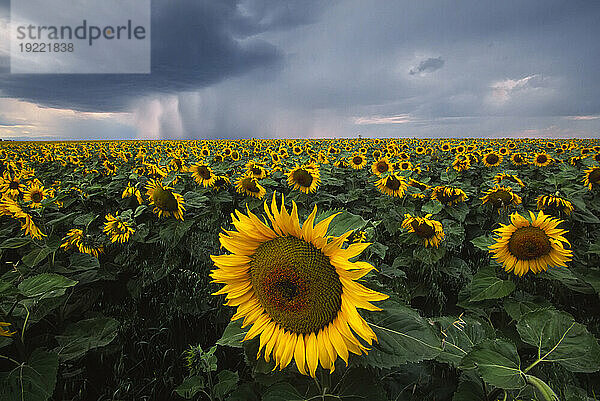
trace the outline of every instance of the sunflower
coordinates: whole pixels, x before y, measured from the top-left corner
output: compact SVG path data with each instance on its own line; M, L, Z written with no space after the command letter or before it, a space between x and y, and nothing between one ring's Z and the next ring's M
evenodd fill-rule
M528 163L528 159L526 154L517 152L518 153L513 153L511 156L511 161L513 165L517 166L521 166L529 164Z
M215 180L212 186L212 188L216 191L218 191L223 188L228 184L230 184L230 180L229 177L223 175L219 175L215 177Z
M140 205L144 202L143 201L140 191L136 187L132 186L130 182L128 182L127 186L123 192L121 198L124 199L130 197L135 197Z
M21 224L21 230L25 230L25 234L30 236L35 239L42 239L42 237L47 236L36 226L32 216L24 211L16 200L5 194L0 200L0 216L5 215L18 220Z
M188 170L192 172L192 176L196 182L204 187L212 186L216 178L211 168L204 164L197 164L190 167Z
M414 233L422 240L424 247L429 247L429 246L438 248L440 242L444 239L445 235L442 224L438 221L430 219L433 214L428 214L424 217L414 217L409 214L405 214L405 218L401 225L402 228L406 228L410 232Z
M463 202L468 198L464 191L458 188L453 187L441 186L437 186L432 189L432 192L429 198L436 200L444 205L449 206Z
M503 173L500 173L495 176L494 177L494 182L495 184L499 184L504 180L508 180L512 182L516 183L522 187L526 186L525 185L522 180L521 180L515 175Z
M512 188L503 186L496 184L493 188L487 191L486 195L480 198L484 204L488 203L492 205L499 213L504 210L511 206L517 205L522 203L522 200L520 196L512 192Z
M358 243L342 248L353 229L338 237L326 236L329 225L337 213L314 225L317 212L316 206L303 224L299 222L297 206L293 202L291 213L286 210L283 197L281 207L277 207L274 194L270 209L265 201L264 210L270 224L264 222L248 210L246 215L238 211L233 216L234 231L226 231L220 234L220 244L233 254L210 257L218 268L210 272L214 282L226 285L213 295L226 294L227 305L239 307L231 320L243 319L242 327L252 325L242 341L260 337L257 359L262 355L268 363L272 357L278 369L283 369L294 359L300 373L314 377L318 364L333 373L338 355L348 364L349 353L360 355L368 350L357 337L371 345L377 336L359 314L357 308L374 311L381 310L370 302L385 300L388 296L369 289L356 281L375 268L368 263L348 261L361 253L370 243Z
M503 159L503 156L493 151L490 152L485 154L482 159L483 164L487 167L494 167L500 165Z
M420 182L411 178L410 180L409 178L408 186L410 186L418 189L422 191L424 191L430 188L430 185L426 184L427 183Z
M24 193L23 202L30 202L30 207L38 208L42 206L41 202L48 197L49 191L42 186L36 183L32 183L29 187Z
M383 157L385 158L379 158L372 164L371 169L374 174L378 176L389 171L393 171L393 167L389 162L388 157Z
M62 240L63 242L60 247L66 251L72 248L78 248L82 242L84 237L83 230L79 229L71 229L67 234Z
M4 171L3 178L0 179L0 194L5 194L13 199L17 197L20 193L25 191L26 187L21 181L22 178L21 174L12 174L8 171Z
M294 189L299 190L307 194L316 191L321 182L319 170L317 165L313 163L301 166L297 164L293 169L286 173L288 185Z
M463 154L458 154L452 164L453 169L459 172L465 171L469 169L471 165L471 161L470 161L469 157Z
M571 202L556 195L541 195L536 198L537 206L537 210L542 210L546 213L553 216L558 216L561 212L569 216L574 209Z
M135 233L135 229L131 225L131 224L121 219L116 212L114 217L112 214L107 214L105 217L107 221L104 225L103 231L109 236L112 243L118 242L120 243L124 243L128 241L131 234Z
M582 180L585 186L587 186L590 191L591 191L593 187L595 187L600 186L600 167L597 166L593 166L584 171L585 176L583 180Z
M352 168L357 170L361 169L366 165L367 161L366 157L363 155L357 153L352 156L348 157L348 162Z
M251 160L246 164L247 172L257 179L262 179L267 177L267 172L266 170L263 166L256 162Z
M4 322L0 322L0 337L12 337L13 335L17 333L18 332L11 332L7 329L4 329L11 325L11 323Z
M251 175L245 174L240 177L236 182L236 188L237 192L258 198L258 199L262 199L266 193L265 188L261 186L258 182L258 180Z
M395 165L399 170L404 171L412 170L413 168L413 166L411 162L407 161L403 161L403 162L396 163Z
M408 186L404 177L395 173L391 173L378 180L374 184L380 192L389 196L398 197L403 197Z
M553 160L548 154L544 153L536 153L533 158L532 162L535 166L542 167L549 165Z
M501 236L496 239L496 243L490 246L490 252L497 261L503 264L505 271L512 272L516 275L522 276L531 270L535 274L546 270L550 266L559 266L566 267L566 262L571 261L572 251L564 248L564 244L570 246L569 242L563 235L569 231L556 228L563 221L551 217L540 211L537 217L533 212L529 212L530 220L516 213L511 214L511 223L493 231Z
M175 218L183 221L183 212L185 211L183 198L180 194L173 192L173 188L165 186L159 181L155 180L150 180L146 186L146 194L148 197L150 202L149 204L154 206L153 212L159 216L159 218L166 217L173 215Z

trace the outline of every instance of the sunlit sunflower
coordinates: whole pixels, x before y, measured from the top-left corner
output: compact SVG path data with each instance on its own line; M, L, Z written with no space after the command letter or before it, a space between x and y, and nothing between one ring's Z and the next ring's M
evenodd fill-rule
M301 166L297 165L287 173L286 172L288 185L294 189L308 194L316 191L321 182L318 165L314 164L303 165Z
M360 154L357 153L352 156L348 157L348 162L350 166L354 169L361 169L366 165L367 161L366 157L364 155Z
M79 229L71 229L67 234L62 240L63 241L60 247L66 250L69 250L73 248L77 248L78 249L81 244L83 240L83 230Z
M458 154L455 158L452 164L453 169L456 171L461 172L468 170L470 168L471 164L470 158L466 155L462 154Z
M596 166L592 166L584 171L585 177L584 175L583 182L585 186L587 186L590 191L591 191L593 187L597 187L600 186L600 167Z
M19 204L18 201L10 197L5 193L0 200L0 216L5 215L18 220L21 224L21 230L24 230L26 235L28 235L35 239L41 239L46 236L36 225L31 215L23 210Z
M262 179L267 177L267 172L265 168L261 165L251 160L246 164L247 172L257 179Z
M218 191L223 188L229 184L230 184L230 180L229 177L222 175L218 175L220 176L216 176L216 178L212 186L212 188L216 191Z
M522 203L521 197L513 192L511 187L507 187L496 184L492 189L488 190L484 196L480 198L484 204L489 204L491 205L500 212L507 209L508 207L518 205Z
M135 233L135 229L131 225L131 224L125 221L116 213L114 217L112 214L107 214L105 217L107 221L104 225L103 231L109 236L112 243L118 242L120 243L124 243L128 241L131 234Z
M165 186L159 181L155 180L150 180L146 186L146 194L148 197L150 202L149 204L154 206L153 212L160 217L158 218L174 216L175 218L184 221L183 212L185 211L183 198L180 194L173 192L173 188Z
M438 247L440 242L444 239L445 235L442 224L438 221L431 219L432 214L428 214L424 217L415 217L409 214L404 214L405 217L400 227L408 229L408 231L413 233L421 239L425 247Z
M371 169L374 174L378 176L389 171L389 172L393 171L393 167L389 162L388 157L383 157L385 158L380 158L378 159L372 164Z
M266 193L265 188L261 186L258 182L258 180L251 175L245 174L240 177L235 183L237 192L258 198L258 199L262 199Z
M38 208L42 206L41 203L44 199L48 198L49 192L50 191L35 183L30 185L28 189L24 192L23 201L29 204L30 207Z
M566 215L570 215L574 209L574 208L571 202L563 198L556 195L541 195L536 198L537 206L537 210L543 210L547 214L558 217L562 213Z
M413 168L413 166L411 162L407 161L404 161L397 163L393 166L399 170L404 171L412 170Z
M459 188L444 186L435 186L432 190L430 197L431 199L436 200L444 205L449 206L463 202L467 200L467 196L465 192Z
M495 176L494 177L494 184L499 184L503 182L501 181L507 180L516 183L522 187L526 186L525 185L522 180L517 177L516 175L503 173L500 173Z
M132 186L130 182L128 182L127 186L123 192L121 197L123 199L131 197L135 197L140 205L144 202L143 201L140 191L136 187Z
M484 155L482 159L483 164L487 167L494 167L500 165L503 159L503 156L497 153L492 151Z
M516 166L520 166L527 165L528 163L528 159L526 154L522 153L513 153L511 156L511 160L512 164Z
M386 195L396 197L403 197L408 186L408 185L404 177L395 173L391 173L383 177L378 180L374 184L380 192Z
M496 243L490 246L490 252L497 261L503 264L505 271L512 272L516 275L522 276L531 270L535 274L546 270L550 266L559 266L566 267L566 262L571 261L572 251L564 248L564 244L570 246L569 242L563 235L569 231L556 228L563 220L556 219L540 211L537 216L530 211L530 220L516 213L510 215L511 223L493 231L501 236L496 239Z
M359 314L357 308L374 311L381 310L370 302L385 300L388 296L369 289L356 281L375 268L368 263L348 261L359 255L370 243L358 243L342 248L353 229L338 237L326 236L328 227L337 213L314 225L317 212L316 206L303 224L299 222L297 206L294 202L290 214L285 207L283 197L281 207L277 206L274 194L270 209L265 201L264 208L269 224L264 222L248 210L246 215L238 211L233 216L234 231L226 231L220 234L220 244L233 254L211 257L217 268L210 273L214 283L226 284L216 294L226 294L227 305L239 308L231 320L243 318L243 327L253 325L244 337L244 341L260 336L258 358L263 355L267 362L273 359L276 367L285 368L293 359L300 373L314 377L318 364L333 373L338 356L348 364L349 353L360 355L367 350L358 337L370 345L377 340L376 335Z
M212 186L216 179L215 175L210 167L204 164L197 164L190 167L189 170L192 174L192 176L196 182L204 187Z
M553 160L548 154L544 153L536 153L533 158L532 162L535 166L542 167L549 165Z

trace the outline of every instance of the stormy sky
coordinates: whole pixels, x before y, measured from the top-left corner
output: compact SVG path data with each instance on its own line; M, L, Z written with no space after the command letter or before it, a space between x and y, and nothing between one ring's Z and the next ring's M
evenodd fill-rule
M8 25L10 20L10 0L0 0L0 139L133 139L256 138L371 137L600 137L600 1L519 0L396 1L160 0L152 0L152 73L148 75L34 75L10 74Z

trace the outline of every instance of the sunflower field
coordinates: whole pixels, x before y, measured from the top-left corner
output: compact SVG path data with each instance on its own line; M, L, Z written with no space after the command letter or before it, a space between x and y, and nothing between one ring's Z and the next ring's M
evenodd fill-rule
M587 401L600 399L600 141L589 139L553 140L531 139L360 139L35 142L0 142L0 400L208 400L212 401L297 400L420 400L489 401L502 400Z

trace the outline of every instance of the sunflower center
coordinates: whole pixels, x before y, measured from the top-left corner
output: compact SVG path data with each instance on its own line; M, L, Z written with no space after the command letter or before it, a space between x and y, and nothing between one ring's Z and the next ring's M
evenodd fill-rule
M251 170L254 175L260 175L262 174L262 170L261 169L257 167L253 167Z
M499 190L494 192L489 195L490 202L496 207L499 207L510 204L512 201L513 197L511 193L505 190Z
M38 203L43 199L43 197L42 193L38 192L34 192L33 194L32 192L31 198L33 202Z
M165 211L174 212L178 210L178 204L176 199L169 189L168 190L158 187L152 192L152 199L155 205L160 209Z
M387 163L383 161L381 161L377 163L376 169L381 173L383 173L387 171L389 167Z
M352 161L355 165L359 165L362 164L363 159L361 157L357 156L356 156L354 157L353 157Z
M435 234L435 229L429 224L425 222L420 223L416 220L414 220L411 224L412 227L417 235L422 238L430 238L434 236Z
M487 164L493 164L491 165L495 164L499 161L499 157L498 156L494 154L491 154L486 157Z
M341 307L342 284L334 268L327 257L311 243L292 236L275 238L260 245L252 259L250 271L252 285L261 305L269 316L282 327L296 333L308 333L315 332L331 323L336 317Z
M400 188L401 184L400 180L399 180L395 177L389 177L386 181L386 182L385 186L390 189L394 191L398 190Z
M538 163L541 164L542 164L546 163L548 159L547 156L543 155L539 155L537 159Z
M514 157L514 161L517 163L521 163L523 161L522 157L518 154L517 153Z
M595 168L589 175L589 181L595 183L600 183L600 168Z
M197 172L198 170L198 174L202 179L206 180L209 180L211 177L211 173L209 169L205 166L199 166Z
M306 187L310 187L313 181L313 177L312 176L309 172L304 169L299 169L293 172L293 180L301 186Z
M532 260L548 254L551 250L551 244L547 235L543 230L537 227L530 226L517 229L511 236L508 245L509 252L520 260Z
M18 189L19 187L19 182L15 181L11 181L9 184L9 189Z
M250 177L249 177L242 180L242 185L245 190L255 193L259 193L261 191L260 190L257 186L255 181Z

